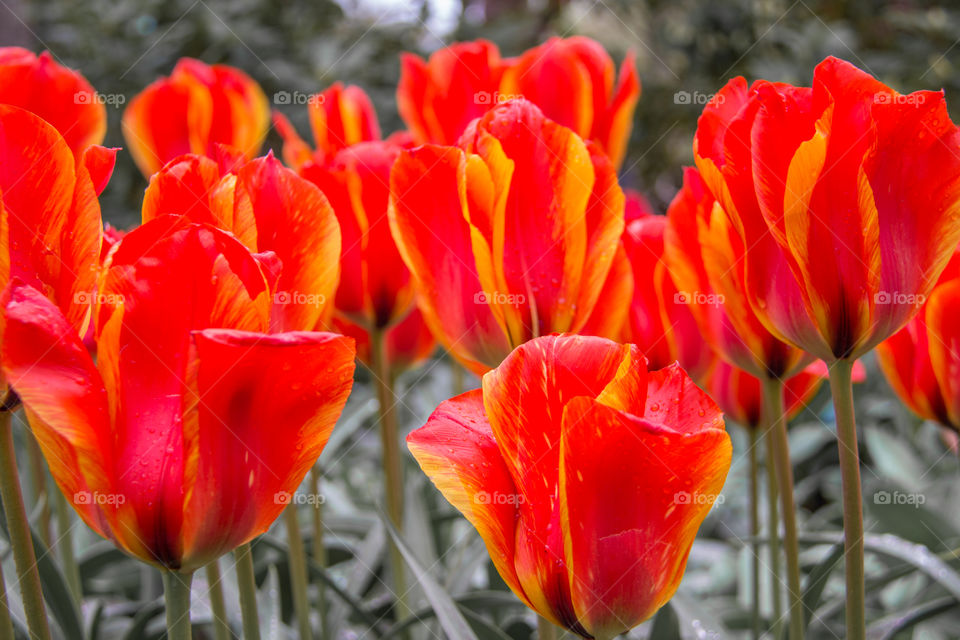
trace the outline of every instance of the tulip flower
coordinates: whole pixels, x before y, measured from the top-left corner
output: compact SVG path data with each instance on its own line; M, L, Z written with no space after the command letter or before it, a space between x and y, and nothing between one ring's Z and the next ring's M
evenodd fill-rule
M166 214L186 215L191 221L210 224L230 231L252 252L274 251L283 266L275 292L274 330L314 330L330 316L339 276L340 233L336 217L326 197L315 185L283 166L272 154L246 162L224 153L221 147L217 152L219 161L199 155L186 155L175 159L152 176L144 197L142 217L144 223Z
M533 338L555 332L580 332L594 313L620 319L604 329L619 334L632 281L607 282L617 254L623 227L623 197L610 161L591 143L584 143L575 133L545 118L537 107L526 101L512 101L492 109L469 128L458 147L425 146L401 152L391 173L390 224L401 255L411 272L420 309L438 341L467 367L479 374L499 364L513 348Z
M852 361L895 333L918 311L920 301L929 295L960 237L960 156L956 155L960 133L948 116L942 92L921 91L903 96L845 61L829 57L815 69L812 89L759 81L749 88L741 77L731 81L706 107L700 119L694 145L696 163L708 187L733 220L746 248L745 262L748 299L761 322L777 337L830 363L844 483L845 532L847 543L847 637L859 640L865 636L861 497L851 382Z
M640 192L633 189L624 189L625 201L625 219L628 223L634 219L650 215L654 215L656 213L653 207L647 198Z
M677 590L695 534L722 488L731 460L731 446L719 409L676 364L650 373L638 348L594 337L551 334L519 346L501 365L484 376L481 388L442 402L423 427L408 435L408 448L440 491L477 528L500 575L522 601L546 619L585 638L609 640L652 616Z
M269 126L269 108L267 100L258 84L243 72L227 65L208 65L198 60L183 58L177 64L170 76L155 81L133 99L125 111L122 120L123 132L129 148L141 172L148 178L173 159L188 153L215 157L218 145L226 145L238 151L247 160L253 158L261 147Z
M88 146L102 143L106 133L107 121L105 105L89 82L79 72L58 64L47 50L38 56L28 50L18 47L0 47L0 103L21 107L36 114L56 128L78 159Z
M415 368L428 359L436 349L436 341L425 322L419 309L413 308L404 318L384 331L384 338L386 353L386 359L389 364L392 379L408 369ZM356 342L357 356L360 361L372 370L375 366L369 331L341 316L337 316L332 320L335 332L354 338Z
M664 254L664 238L668 220L665 216L640 214L626 224L623 240L633 273L634 287L628 322L624 325L623 340L635 344L643 351L651 368L663 368L677 360L696 381L704 376L714 359L710 344L704 340L691 312L691 302L688 295L677 290L667 266Z
M683 186L668 208L668 223L665 235L665 257L681 302L688 306L704 339L721 359L761 380L761 420L767 441L769 483L772 488L779 484L788 564L788 592L792 598L791 613L793 640L799 635L802 618L800 580L792 470L790 464L786 427L788 416L784 406L784 380L793 377L811 359L806 353L782 341L766 328L750 305L746 273L745 246L730 217L707 187L696 169L689 168L685 170ZM770 558L769 565L775 578L779 572L779 543L775 527L771 531ZM779 619L780 592L779 587L772 598L775 621ZM771 522L777 522L776 505L775 501L769 505ZM755 599L754 617L760 620ZM772 584L778 587L779 580L773 579ZM756 448L751 444L751 455Z
M469 123L500 102L498 88L504 65L496 45L483 39L471 42L461 42L438 50L426 61L413 54L405 53L401 55L401 74L397 90L397 105L401 116L418 144L427 143L454 145Z
M366 93L359 87L350 85L345 86L338 82L324 91L309 97L307 104L308 112L315 145L314 150L299 136L287 118L277 111L273 115L274 125L284 141L283 156L285 163L297 171L309 163L326 164L340 151L354 144L380 139L380 129L373 105Z
M13 280L27 283L63 316L70 331L83 332L88 321L98 268L101 240L101 222L98 196L112 173L115 151L92 145L76 155L60 132L37 114L16 106L0 105L0 291ZM24 612L31 635L42 640L50 637L36 561L17 471L11 417L18 402L7 390L8 380L0 373L0 392L3 396L0 414L0 491L24 605ZM0 335L0 349L6 347ZM49 70L49 62L42 65Z
M956 375L960 368L960 334L957 329L957 311L960 306L960 252L956 252L919 313L902 329L877 347L878 361L887 380L898 396L911 410L924 419L933 421L950 430L960 432L960 378Z
M618 78L612 60L600 44L593 40L582 36L567 38L552 38L541 45L527 51L507 65L500 84L500 95L507 97L520 97L533 102L541 108L545 116L571 129L583 138L595 141L609 156L616 167L620 166L625 155L632 125L634 110L640 94L640 85L632 54L628 54L621 66Z

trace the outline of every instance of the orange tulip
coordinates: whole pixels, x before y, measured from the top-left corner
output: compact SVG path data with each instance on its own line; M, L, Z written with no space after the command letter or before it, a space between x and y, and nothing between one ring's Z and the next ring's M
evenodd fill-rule
M354 353L351 339L332 334L304 332L268 334L273 292L257 258L232 236L210 226L187 223L183 217L166 216L147 223L127 235L114 250L99 280L96 325L97 360L95 364L64 316L45 297L21 281L14 281L4 294L3 371L22 402L57 483L86 524L144 562L170 569L192 571L267 530L322 450L351 389Z
M307 105L315 146L313 150L303 141L285 116L278 112L273 115L274 125L284 141L283 156L285 163L297 171L310 162L322 165L329 161L341 150L358 143L380 139L380 129L373 105L366 93L358 86L345 86L338 82L324 91L309 97Z
M75 157L65 138L50 124L31 112L14 106L0 105L0 274L0 289L16 278L33 287L56 305L76 331L83 331L88 318L98 270L101 241L101 215L97 196L108 180L113 169L114 151L94 145L87 147L81 155Z
M731 460L731 445L719 410L709 397L694 385L678 365L650 373L638 348L594 337L553 335L533 340L515 350L497 369L484 375L482 387L442 403L424 426L408 435L408 448L440 491L477 528L500 575L521 600L545 618L586 638L610 639L652 616L677 590L695 534L723 485Z
M664 258L664 237L668 219L663 216L641 214L626 224L623 240L633 273L634 289L628 321L624 326L623 341L635 344L643 351L651 368L663 368L675 361L679 362L696 381L706 373L713 360L710 344L704 340L691 311L690 301L682 296L675 286Z
M922 418L933 421L960 433L960 332L956 323L960 306L960 252L956 252L919 313L902 329L877 347L877 356L883 372L890 385L905 404Z
M275 292L274 330L314 330L330 316L339 277L340 232L336 217L326 197L314 184L281 165L272 153L248 162L221 153L217 161L203 156L187 155L177 158L151 177L143 202L142 217L144 223L166 214L186 215L191 221L210 224L230 231L252 252L274 252L283 266Z
M425 322L419 309L413 308L403 319L385 330L384 335L386 359L394 376L418 366L430 358L436 349L436 341ZM366 329L340 316L333 318L333 329L338 333L353 338L356 342L357 358L371 369L375 366L372 358L370 334Z
M436 338L466 366L479 374L497 365L513 348L534 337L555 332L580 332L594 312L620 318L610 326L619 335L632 281L607 282L623 232L623 197L610 161L567 129L547 119L531 102L515 101L493 108L464 134L460 147L425 146L401 152L391 174L390 224L401 255L412 273L419 306Z
M174 158L189 153L211 156L216 155L217 145L226 145L235 149L246 159L252 159L261 147L269 126L269 108L267 100L260 87L242 71L226 65L208 65L198 60L184 58L179 61L170 77L157 80L134 98L124 112L122 126L127 144L141 172L148 178Z
M775 335L827 361L857 358L900 329L919 309L919 301L929 294L960 238L960 134L948 116L942 92L900 94L844 61L829 57L815 69L812 89L759 81L748 89L742 77L731 81L706 107L700 119L694 145L696 161L706 184L730 215L746 246L746 290L758 318Z
M812 359L799 349L792 347L774 336L761 321L750 304L747 290L745 248L733 222L705 185L696 169L685 169L683 186L668 208L668 223L665 235L665 259L678 291L678 301L689 307L704 339L721 358L756 377L785 378L794 375Z
M318 186L328 198L339 222L342 236L341 276L336 295L336 310L348 320L369 330L386 328L401 320L413 306L413 290L409 271L402 259L391 234L387 215L391 169L402 148L390 142L377 141L357 144L342 150L325 165L312 163L302 168L301 175Z
M600 44L589 38L577 36L569 38L552 38L543 44L527 51L509 64L504 72L500 88L501 95L509 97L521 97L537 104L547 117L575 131L580 137L595 141L608 155L616 167L620 166L625 155L632 125L634 110L640 94L640 84L631 53L626 56L617 78L614 63Z
M413 54L404 53L401 58L401 74L397 92L398 109L416 143L455 144L469 123L499 103L498 88L503 67L498 48L492 42L481 40L457 43L437 51L426 61Z
M88 146L102 144L107 128L106 109L95 90L81 74L55 62L49 52L45 51L38 56L28 50L18 47L0 47L0 103L21 107L39 116L56 128L78 158Z

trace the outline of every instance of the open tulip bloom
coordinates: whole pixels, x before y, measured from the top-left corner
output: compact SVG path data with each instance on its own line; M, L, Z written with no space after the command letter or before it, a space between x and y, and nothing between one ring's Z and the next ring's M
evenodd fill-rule
M746 290L751 307L765 327L778 338L828 362L836 412L843 484L847 574L847 638L864 638L863 519L851 381L852 362L900 329L914 315L937 281L960 238L960 131L949 119L942 92L922 91L903 96L847 62L829 57L816 67L812 89L759 80L749 87L742 77L731 80L703 110L694 141L695 161L706 185L731 219L745 247Z
M94 314L97 360L95 364L76 331L57 307L27 283L15 279L5 291L2 366L6 379L22 400L31 426L57 483L85 523L124 550L149 564L186 574L264 532L287 504L276 495L293 493L322 450L351 390L355 354L352 340L335 334L311 332L268 333L273 299L271 276L277 259L271 254L254 255L228 233L175 216L163 216L129 233L111 253L99 279Z
M677 590L695 534L722 488L731 460L731 446L719 409L676 364L648 373L645 359L636 347L594 337L551 334L519 346L499 367L483 376L483 387L443 402L424 426L408 435L409 450L445 497L477 528L500 575L520 599L546 619L586 638L609 640L652 616Z

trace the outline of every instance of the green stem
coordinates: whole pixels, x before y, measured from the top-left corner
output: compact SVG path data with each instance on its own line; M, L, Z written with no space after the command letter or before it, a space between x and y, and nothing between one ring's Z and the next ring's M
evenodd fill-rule
M752 628L752 636L754 640L759 640L761 632L759 597L760 589L760 564L759 560L760 552L759 538L760 533L759 494L758 487L759 469L757 450L759 444L758 429L753 428L748 430L749 436L749 474L750 496L750 515L752 556L751 560L752 598L751 616Z
M12 426L12 413L8 410L0 410L0 491L16 568L26 618L32 640L50 640L50 633L30 530L19 480Z
M789 444L783 396L783 382L777 378L766 378L763 382L764 397L763 402L767 415L767 422L771 437L770 442L773 446L784 531L784 550L786 557L789 600L789 640L803 640L804 626L799 554L793 472L789 452Z
M830 368L829 378L835 411L842 481L846 574L846 637L850 640L863 640L865 636L865 590L862 494L860 476L859 459L852 386L852 371L853 361L837 360Z
M397 418L395 409L396 401L390 364L387 355L384 331L376 329L370 332L373 375L377 389L380 415L380 429L382 449L382 459L388 516L398 531L403 532L403 473L400 454ZM390 547L391 566L394 582L395 607L398 620L403 620L411 614L405 598L407 590L404 559L398 547L391 542Z
M234 553L235 555L242 620L243 634L243 640L260 640L259 620L257 602L257 597L254 568L250 543L238 546Z
M190 617L190 608L192 573L183 573L171 571L163 571L163 579L166 608L167 640L192 640L192 627Z
M451 356L450 361L453 397L464 393L465 381L465 374L463 366Z
M72 532L71 511L63 494L59 490L54 492L58 527L58 539L56 544L67 583L70 590L79 607L83 596L81 579L78 565L76 561L72 540Z
M288 536L288 544L289 566L294 607L300 640L311 640L313 635L310 625L309 612L307 561L303 539L300 529L296 504L290 504L284 511L285 523Z
M551 622L542 617L538 617L538 640L557 640L558 636L557 631L557 627Z
M36 439L31 431L27 430L25 441L28 455L28 464L35 503L41 507L36 530L45 546L51 549L52 543L50 536L52 518L51 514L50 501L47 484L47 477L43 454Z
M310 473L310 485L314 500L312 514L313 534L311 553L313 561L320 569L327 570L327 556L324 541L323 508L323 502L320 491L320 481L321 471L318 465L314 465ZM320 580L317 585L317 609L320 615L321 638L327 639L329 634L328 625L328 612L326 606L326 591L324 582Z
M775 453L771 434L768 430L764 435L766 454L766 465L768 489L767 494L768 510L769 554L771 581L772 611L772 621L771 629L774 638L780 638L782 629L782 614L780 566L779 510L778 505L778 485L776 473Z
M219 560L218 559L211 562L205 567L212 614L212 624L214 640L230 640L231 634L227 618Z
M14 631L6 593L6 587L5 580L2 569L2 564L0 564L0 640L14 640Z

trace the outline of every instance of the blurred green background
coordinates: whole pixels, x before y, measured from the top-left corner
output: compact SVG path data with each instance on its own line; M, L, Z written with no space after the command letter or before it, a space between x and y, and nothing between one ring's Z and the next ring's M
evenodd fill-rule
M666 206L678 186L683 165L692 163L690 145L697 117L704 101L733 75L808 84L815 63L830 54L850 60L901 91L944 87L955 119L960 115L960 75L954 71L960 61L960 5L917 1L823 0L667 0L643 2L627 0L269 0L6 0L0 4L0 43L50 50L64 64L80 69L101 93L132 96L158 76L168 74L181 55L239 66L260 82L269 97L277 90L315 92L338 80L361 85L375 100L385 133L401 127L393 95L399 72L398 52L405 50L426 54L454 40L481 37L496 41L504 55L514 55L552 35L586 34L602 42L618 63L629 48L635 51L643 88L623 177L624 184L645 191L659 209ZM144 182L125 153L104 199L105 218L124 227L135 223ZM122 107L109 105L109 145L124 146L118 127ZM304 133L308 132L304 104L280 107ZM278 150L280 140L272 133L267 145ZM677 92L689 93L689 103L678 103Z

